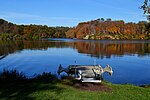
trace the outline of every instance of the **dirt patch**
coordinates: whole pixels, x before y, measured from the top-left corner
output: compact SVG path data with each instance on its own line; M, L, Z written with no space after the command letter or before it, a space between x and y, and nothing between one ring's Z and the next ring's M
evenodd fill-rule
M89 91L102 92L100 91L105 92L111 92L112 90L110 87L103 83L90 83L84 82L86 83L77 80L73 80L75 79L71 77L62 77L62 81L64 84L72 86L78 89L86 91Z
M76 88L87 91L96 91L97 92L102 91L107 92L111 92L111 88L110 88L104 84L102 83L83 83L79 82L81 83L75 83L73 86Z

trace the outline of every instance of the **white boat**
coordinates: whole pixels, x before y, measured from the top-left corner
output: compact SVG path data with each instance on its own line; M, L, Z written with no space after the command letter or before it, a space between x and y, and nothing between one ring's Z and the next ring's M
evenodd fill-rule
M102 80L103 73L106 72L110 74L111 76L113 73L112 67L111 67L108 65L105 66L107 67L103 68L99 65L69 65L67 68L63 68L61 64L60 65L58 70L58 74L62 73L60 72L65 72L69 75L68 76L72 75L70 76L74 76L74 78L83 82L101 82Z

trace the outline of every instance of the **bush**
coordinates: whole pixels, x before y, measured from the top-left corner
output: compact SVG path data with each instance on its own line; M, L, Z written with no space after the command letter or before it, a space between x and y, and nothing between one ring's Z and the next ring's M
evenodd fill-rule
M51 72L48 73L44 72L40 75L38 75L34 78L32 79L37 80L38 80L46 82L53 82L58 80L57 76L52 74L51 73Z
M30 78L30 79L26 77L24 73L23 72L19 72L16 70L9 70L11 71L7 70L4 69L2 73L0 73L0 80L34 80L44 82L54 82L58 80L57 76L52 74L51 73L50 71L49 73L43 72L43 74L35 76L34 78Z
M0 79L4 79L15 80L26 79L26 76L22 73L24 72L20 72L20 73L16 70L10 70L12 71L6 70L4 69L2 73L0 73Z

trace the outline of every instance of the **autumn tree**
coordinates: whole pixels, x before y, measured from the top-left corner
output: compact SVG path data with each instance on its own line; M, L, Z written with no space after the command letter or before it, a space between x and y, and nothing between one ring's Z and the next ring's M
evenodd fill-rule
M55 38L53 37L59 38L57 37L61 38L65 38L66 36L66 34L65 33L71 28L67 27L49 27L45 25L44 26L42 25L32 25L34 24L26 25L16 25L12 23L6 21L2 19L0 19L0 35L1 35L0 37L5 37L2 39L6 38L4 39L10 40L15 39L21 36L23 40L24 39L31 40L36 40L42 38Z

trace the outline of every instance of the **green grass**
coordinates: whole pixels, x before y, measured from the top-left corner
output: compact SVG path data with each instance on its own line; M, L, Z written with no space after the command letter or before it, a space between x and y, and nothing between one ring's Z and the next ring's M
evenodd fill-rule
M80 90L71 86L67 85L66 85L60 81L51 82L47 82L35 80L21 80L17 81L13 80L1 80L0 83L0 100L148 100L150 97L150 90L149 86L145 87L141 87L130 85L121 85L108 83L104 82L103 84L105 84L113 90L110 92L92 92Z
M150 86L144 86L140 87L132 85L126 84L127 85L112 84L108 82L104 82L101 84L103 84L110 89L112 90L108 92L92 92L78 89L72 86L73 84L77 82L71 77L62 77L62 80L58 80L56 76L51 74L52 73L43 73L42 75L38 75L38 76L32 79L28 79L22 74L24 73L19 73L19 72L15 70L9 71L5 70L1 73L0 74L0 100L149 100L150 96Z

